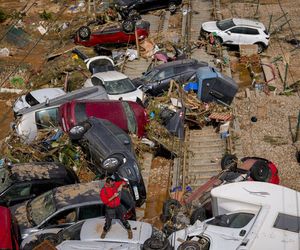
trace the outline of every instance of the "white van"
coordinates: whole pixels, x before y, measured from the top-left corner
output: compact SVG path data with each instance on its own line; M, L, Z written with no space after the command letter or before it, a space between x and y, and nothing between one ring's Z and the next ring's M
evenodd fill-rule
M185 229L176 232L170 235L169 239L174 249L197 249L220 250L218 249L231 250L235 249L242 250L258 250L262 249L267 250L283 249L288 250L292 250L299 249L300 215L300 193L285 187L268 183L260 182L238 182L217 187L211 191L213 212L214 217L202 222L198 221L193 225Z

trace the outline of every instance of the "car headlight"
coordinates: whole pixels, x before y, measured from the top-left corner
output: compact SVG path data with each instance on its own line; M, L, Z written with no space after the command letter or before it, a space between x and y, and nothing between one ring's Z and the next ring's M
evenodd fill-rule
M114 157L109 157L111 158L108 158L104 160L102 165L103 165L104 168L111 168L115 167L119 165L119 159L118 159Z

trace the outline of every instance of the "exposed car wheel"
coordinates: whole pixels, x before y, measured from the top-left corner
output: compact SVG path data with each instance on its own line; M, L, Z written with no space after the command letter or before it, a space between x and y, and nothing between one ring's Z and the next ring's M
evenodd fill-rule
M168 8L171 14L174 14L176 11L177 7L175 3L174 2L170 2L168 6Z
M163 239L163 240L159 238L153 237L152 237L148 239L144 242L142 249L145 250L155 250L153 249L162 250L167 250L171 248L170 245L170 241L169 243L168 239Z
M267 47L262 43L258 43L256 44L258 47L258 54L262 53L265 49Z
M84 26L80 27L78 31L79 37L83 40L88 40L91 34L91 30L90 29L88 26Z
M196 209L192 212L192 214L190 218L190 224L193 225L197 220L204 221L206 218L207 220L206 212L204 208L202 207L200 207Z
M199 243L196 241L187 241L183 242L183 243L179 245L178 250L201 250L201 246L200 243Z
M238 160L236 156L231 154L227 154L223 156L221 160L221 166L222 170L227 170L231 169L229 170L234 171L237 169L237 162Z
M173 199L170 199L166 200L163 204L163 210L162 217L166 219L167 220L171 217L172 213L172 211L181 207L181 205L178 200Z
M128 14L129 19L134 20L138 20L136 19L140 16L138 12L136 11L138 10L132 9L131 9Z
M103 170L104 171L109 174L112 174L117 171L118 167L123 163L124 156L123 156L120 154L116 154L112 155L103 160L101 166Z
M128 33L133 32L135 27L135 23L133 21L129 20L125 20L124 22L123 20L122 26L123 30Z
M271 175L270 170L267 163L266 162L261 160L257 160L253 165L250 170L250 176L253 180L263 182L268 182L270 175Z
M76 140L80 140L88 129L89 129L90 125L90 124L86 122L86 123L75 125L77 126L72 127L69 131L69 135L70 139L76 141Z

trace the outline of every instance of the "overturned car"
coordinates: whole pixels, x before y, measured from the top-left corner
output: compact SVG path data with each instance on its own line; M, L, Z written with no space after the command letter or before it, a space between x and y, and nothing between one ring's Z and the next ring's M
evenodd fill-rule
M137 206L141 206L144 202L146 198L146 191L143 179L141 175L132 145L130 137L121 129L107 120L90 117L85 121L76 125L69 130L69 136L72 141L77 143L83 147L91 162L90 167L93 172L97 175L103 176L108 176L114 174L122 178L127 179L130 185L131 191L135 199Z

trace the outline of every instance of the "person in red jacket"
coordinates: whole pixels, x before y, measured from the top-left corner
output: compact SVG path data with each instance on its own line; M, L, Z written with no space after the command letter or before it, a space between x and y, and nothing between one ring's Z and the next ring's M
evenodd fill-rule
M126 185L126 181L114 181L114 179L110 177L107 177L106 182L103 188L101 189L100 193L100 197L102 201L106 206L105 217L105 224L101 236L102 240L106 235L109 230L110 230L111 226L112 219L116 218L119 219L127 230L129 239L132 239L132 231L129 222L124 218L124 214L122 210L120 198L120 194L123 186Z

